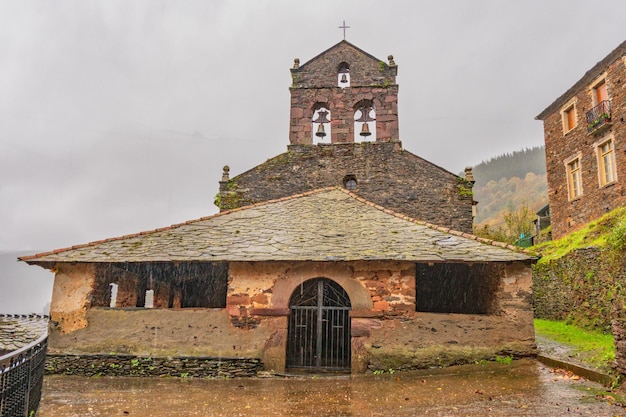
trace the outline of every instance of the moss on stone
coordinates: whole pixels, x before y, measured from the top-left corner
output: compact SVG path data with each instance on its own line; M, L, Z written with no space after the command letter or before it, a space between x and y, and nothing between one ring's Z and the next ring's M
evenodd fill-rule
M626 289L624 285L624 234L626 230L626 208L618 208L599 219L591 222L583 228L560 239L534 246L543 256L533 269L534 312L536 317L553 320L562 320L585 329L610 331L615 315L621 315L620 305L626 305Z
M582 248L593 247L621 250L624 245L624 233L626 233L626 208L620 207L608 213L602 217L589 223L583 228L577 231L571 233L560 239L543 243L534 247L535 250L541 253L542 257L538 263L543 263L560 258L567 254Z

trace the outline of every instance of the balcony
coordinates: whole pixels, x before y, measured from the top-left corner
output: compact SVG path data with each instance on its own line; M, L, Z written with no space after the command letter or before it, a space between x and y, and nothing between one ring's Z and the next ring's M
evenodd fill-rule
M611 104L609 100L604 100L587 112L586 115L587 128L589 133L595 133L599 131L602 127L608 128L611 124Z

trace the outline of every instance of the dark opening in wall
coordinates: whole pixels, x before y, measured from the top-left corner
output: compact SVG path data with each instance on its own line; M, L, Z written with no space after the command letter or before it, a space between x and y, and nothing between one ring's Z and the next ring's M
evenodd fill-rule
M96 283L92 293L91 306L96 307L113 307L112 300L112 288L111 283L117 283L114 306L120 308L183 308L188 307L211 308L225 308L228 276L228 263L192 262L171 263L167 262L147 262L145 263L104 263L96 265Z
M343 184L345 189L352 191L350 190L355 190L358 186L357 180L355 175L348 174L350 175L346 175L343 179Z
M416 264L416 311L444 313L481 314L492 314L496 312L498 304L496 296L500 286L499 271L497 267L487 264L475 264L471 266L466 264L437 264L430 266L423 264Z
M184 278L182 282L182 296L181 307L226 308L226 299L228 275L228 263L203 263L201 268L191 263L181 265L181 274Z

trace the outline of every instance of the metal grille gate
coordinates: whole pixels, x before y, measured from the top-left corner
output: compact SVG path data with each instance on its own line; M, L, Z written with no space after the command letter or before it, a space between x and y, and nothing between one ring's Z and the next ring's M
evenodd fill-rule
M307 281L301 284L291 296L287 354L287 368L294 370L329 371L350 371L351 349L350 320L349 313L351 305L348 295L340 285L329 279L321 278Z

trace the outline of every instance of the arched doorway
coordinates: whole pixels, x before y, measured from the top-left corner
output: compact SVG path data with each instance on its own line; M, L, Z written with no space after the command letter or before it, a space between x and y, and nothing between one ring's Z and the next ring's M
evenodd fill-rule
M290 299L290 312L288 332L287 355L287 368L291 370L320 371L350 371L351 363L351 357L350 312L351 306L350 300L346 292L338 283L326 278L316 278L304 282L295 289Z

